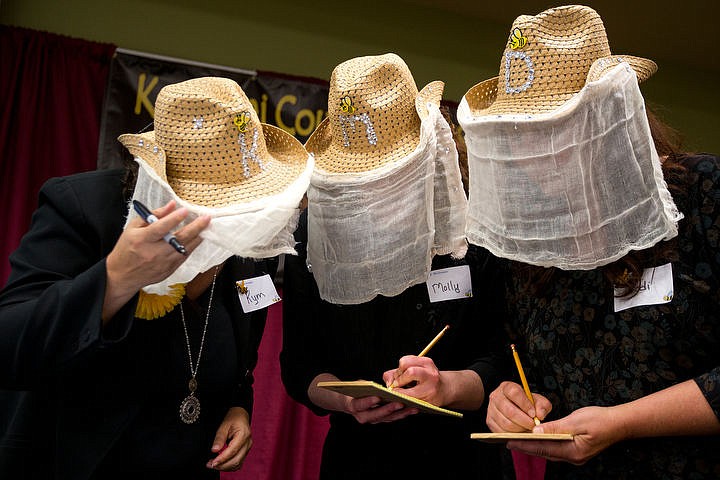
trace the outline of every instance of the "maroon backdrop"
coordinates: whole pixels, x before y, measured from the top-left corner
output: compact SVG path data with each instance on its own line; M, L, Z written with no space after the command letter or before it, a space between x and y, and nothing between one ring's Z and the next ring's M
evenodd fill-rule
M101 112L109 66L115 46L90 42L47 33L0 25L0 185L0 223L4 232L0 246L0 285L4 285L9 273L8 256L17 246L21 237L28 228L31 214L37 205L37 192L44 181L51 177L94 169L96 164Z

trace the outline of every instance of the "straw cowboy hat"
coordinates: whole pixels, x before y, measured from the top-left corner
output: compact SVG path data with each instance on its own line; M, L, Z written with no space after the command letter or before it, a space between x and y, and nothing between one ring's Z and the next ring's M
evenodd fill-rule
M657 66L652 60L626 55L613 55L610 50L605 28L599 15L590 7L579 5L569 5L546 10L535 16L523 15L518 17L512 25L509 38L500 65L499 76L482 82L472 87L465 96L473 116L513 114L539 114L554 110L579 92L586 83L600 78L606 71L622 62L627 63L635 72L640 83L657 71Z
M260 122L249 100L238 84L231 79L215 77L202 77L166 86L158 94L155 105L154 131L138 134L123 134L118 139L134 156L142 159L162 183L168 185L179 198L195 205L217 208L249 202L281 193L287 188L305 171L308 161L308 154L300 142L283 130Z
M322 299L335 304L356 304L366 302L379 295L392 296L399 294L410 286L427 280L433 255L450 253L462 258L467 248L464 233L467 203L462 186L457 153L450 128L439 108L444 83L432 82L419 92L407 65L398 55L391 54L359 57L341 63L333 70L330 81L328 116L308 140L305 147L315 156L316 165L308 190L308 231L307 256Z
M317 128L305 144L307 150L314 154L317 168L332 173L351 173L369 171L408 156L419 145L421 120L427 116L427 102L439 105L444 85L442 81L431 82L419 92L407 64L397 55L390 53L384 55L359 57L341 63L333 70L330 81L328 105L328 116Z

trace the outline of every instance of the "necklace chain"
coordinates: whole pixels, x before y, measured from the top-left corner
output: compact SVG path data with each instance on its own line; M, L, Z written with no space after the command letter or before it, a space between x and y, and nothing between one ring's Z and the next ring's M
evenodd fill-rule
M201 408L199 400L195 395L198 386L196 379L203 349L206 333L209 322L217 275L219 268L219 264L215 270L212 282L203 331L196 361L193 367L192 355L189 336L184 314L184 310L181 301L180 306L181 316L188 354L190 371L191 377L188 386L190 393L181 403L179 412L181 421L187 424L193 424L198 420Z
M220 266L217 266L214 273L206 315L204 326L197 358L195 365L193 367L193 362L189 336L183 309L182 302L180 304L180 311L186 342L187 349L188 353L190 373L192 378L196 378L204 343L206 333L209 321L217 274Z

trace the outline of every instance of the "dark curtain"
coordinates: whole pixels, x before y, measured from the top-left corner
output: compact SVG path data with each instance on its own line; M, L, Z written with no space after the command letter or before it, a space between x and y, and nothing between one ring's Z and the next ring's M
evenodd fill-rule
M115 45L96 43L64 36L4 25L0 25L0 223L4 231L0 245L0 285L5 285L10 270L8 258L29 226L30 217L37 205L37 192L47 178L95 169L96 165L101 112L111 58L115 50Z

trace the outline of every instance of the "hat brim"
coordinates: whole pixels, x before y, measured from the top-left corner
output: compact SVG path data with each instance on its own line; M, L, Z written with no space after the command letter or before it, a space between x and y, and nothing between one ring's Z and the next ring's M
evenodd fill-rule
M332 131L329 117L325 117L305 143L306 150L314 155L317 168L332 173L356 173L369 171L405 157L416 149L420 141L420 129L410 132L396 141L388 151L380 152L376 155L369 155L365 153L349 153L346 149L338 148L337 142L333 142ZM415 99L415 105L416 111L421 121L429 115L428 104L439 106L441 101L445 83L441 81L432 81L419 91Z
M154 130L138 134L124 134L119 136L118 139L133 157L138 157L144 160L146 164L150 167L163 182L168 183L166 171L166 155L164 149L156 143Z
M657 71L657 64L651 60L640 57L625 55L614 55L598 59L594 62L588 72L586 83L600 79L606 73L620 63L627 63L635 72L639 83L645 81ZM472 116L480 116L498 114L493 109L497 97L499 77L497 76L476 84L467 91L464 97L468 104ZM552 111L560 106L572 97L572 95L566 97L557 96L546 103L550 106L546 111Z
M464 97L471 111L474 115L486 110L491 107L497 98L498 84L499 78L497 76L483 81L475 85L468 90Z
M642 83L655 73L657 72L658 67L654 61L640 57L625 55L613 55L608 57L604 57L596 60L591 66L588 73L586 83L598 80L610 70L621 63L627 63L635 72L637 77L638 83Z
M118 139L134 157L139 157L179 198L192 204L206 207L221 208L226 206L251 202L283 192L301 176L307 167L308 153L297 139L283 130L269 124L261 124L269 158L261 159L266 166L264 170L240 182L219 182L211 184L167 179L167 154L156 141L154 131L137 134L122 134Z
M432 104L439 107L440 105L444 89L444 82L440 81L433 81L428 84L419 91L415 101L416 110L421 119L424 120L429 115L428 104Z

